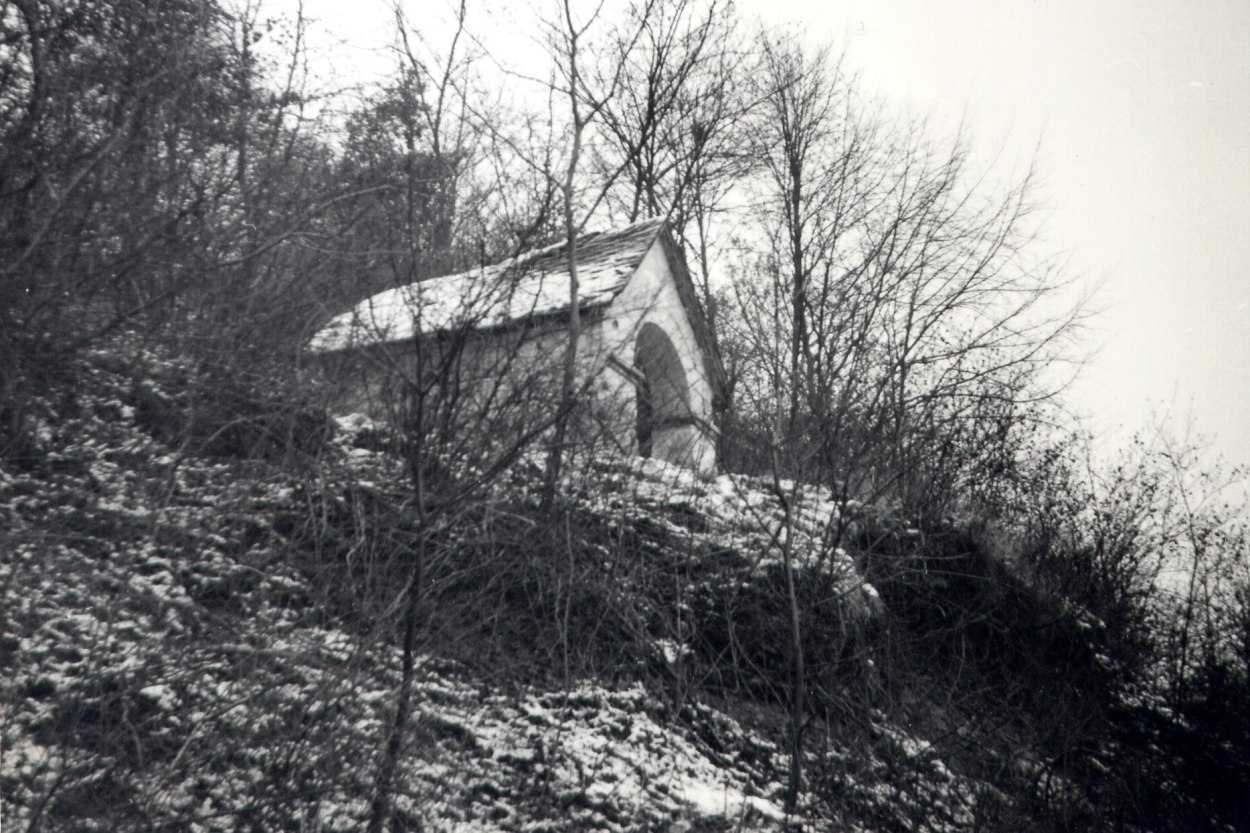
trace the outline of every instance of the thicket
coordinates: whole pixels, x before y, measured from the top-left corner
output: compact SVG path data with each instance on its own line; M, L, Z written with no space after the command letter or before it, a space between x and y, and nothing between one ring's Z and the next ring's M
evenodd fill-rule
M0 6L0 452L7 470L47 478L90 471L82 460L49 457L48 426L76 413L66 385L110 350L176 356L166 396L143 382L150 365L118 359L136 422L171 453L295 478L301 491L271 519L289 557L319 596L284 600L400 651L391 707L357 791L369 796L368 828L382 831L396 816L396 772L410 738L409 706L423 655L455 657L498 681L642 678L672 698L676 713L706 697L736 704L786 739L789 810L811 801L846 813L855 763L830 757L831 737L881 746L876 714L921 729L960 770L991 786L977 802L980 829L1250 829L1239 785L1250 779L1250 729L1238 704L1250 699L1250 567L1244 509L1223 502L1245 473L1203 466L1193 443L1150 433L1111 466L1089 464L1081 440L1059 436L1055 367L1070 359L1084 308L1064 301L1065 273L1037 246L1028 176L995 191L971 168L964 138L941 144L924 125L887 119L827 51L810 51L782 32L749 30L726 3L664 0L583 16L568 2L540 24L550 65L537 108L491 95L467 3L442 42L397 13L395 75L375 88L331 95L312 83L304 20L205 0L109 3L12 0ZM525 397L461 398L442 358L418 374L391 366L390 427L355 434L360 449L386 452L388 479L347 476L320 490L334 428L303 371L306 340L323 321L373 291L464 268L582 232L588 223L665 216L687 255L728 379L720 433L724 464L772 496L767 511L745 506L743 519L765 531L746 552L694 546L673 531L702 521L666 504L665 525L589 510L572 495L605 475L565 440L579 393L566 373L559 407L537 422ZM850 559L880 596L873 616L854 614L839 566ZM65 724L86 745L83 724L112 724L99 704ZM818 492L828 511L813 525L804 495ZM146 488L176 504L178 492L154 476ZM567 368L575 357L578 321L572 320Z

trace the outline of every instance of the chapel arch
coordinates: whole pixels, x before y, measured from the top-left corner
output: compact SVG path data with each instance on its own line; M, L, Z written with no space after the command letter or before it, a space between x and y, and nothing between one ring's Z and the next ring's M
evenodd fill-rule
M690 387L680 355L666 332L656 324L649 322L642 324L635 341L635 367L640 377L636 389L636 440L639 454L644 457L654 457L671 462L686 463L696 430L690 404Z

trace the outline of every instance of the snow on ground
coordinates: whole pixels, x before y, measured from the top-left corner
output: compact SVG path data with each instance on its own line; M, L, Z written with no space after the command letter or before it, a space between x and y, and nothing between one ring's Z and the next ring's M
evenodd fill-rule
M451 799L438 810L455 819L464 805L465 773L472 772L469 788L494 800L486 815L513 816L518 805L531 807L551 801L566 807L575 829L603 829L627 819L673 822L701 817L721 817L750 830L784 820L776 785L742 761L713 760L709 749L689 729L659 716L664 704L640 686L617 690L583 683L570 691L447 698L445 689L438 701L422 703L420 719L442 736L453 736L461 756L452 763L444 758L418 766L421 777L435 780ZM775 750L723 715L715 717L751 749ZM472 750L472 761L466 764L464 750Z
M856 508L840 506L825 489L785 481L775 484L756 478L726 473L707 481L681 466L654 459L636 458L593 464L593 477L573 475L568 485L569 491L598 512L662 527L669 535L715 550L740 552L751 558L754 570L765 570L779 565L787 548L797 568L821 570L838 577L843 586L842 601L849 611L865 616L879 609L877 590L862 580L858 568L841 544L854 529L855 520L842 516ZM789 506L788 513L777 492L784 495Z

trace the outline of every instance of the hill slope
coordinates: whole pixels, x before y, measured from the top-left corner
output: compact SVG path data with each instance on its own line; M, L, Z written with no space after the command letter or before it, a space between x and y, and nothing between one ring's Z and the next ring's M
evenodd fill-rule
M864 510L841 525L848 550L826 545L836 508L814 492L787 517L765 483L728 475L708 483L657 463L603 466L566 483L558 509L543 505L521 465L435 535L414 527L403 467L370 424L358 418L327 422L302 411L281 425L304 432L300 454L273 454L276 421L218 417L190 368L147 354L100 352L51 385L38 405L30 453L0 468L3 702L3 813L11 829L356 830L369 821L396 724L392 830L780 829L793 822L814 830L972 830L1016 801L934 742L969 705L924 700L924 685L909 687L910 708L878 670L889 655L863 646L910 585L887 572L881 594L859 572L872 545L920 546L919 533ZM792 814L786 814L786 618L777 553L783 540L798 560L810 672L806 786ZM404 581L418 553L423 564L410 641L404 639ZM1019 760L992 763L1016 773L1042 773L1035 754L1023 748Z

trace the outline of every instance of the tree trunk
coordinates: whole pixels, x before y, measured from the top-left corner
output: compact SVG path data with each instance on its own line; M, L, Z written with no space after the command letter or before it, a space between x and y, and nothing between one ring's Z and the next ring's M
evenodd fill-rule
M395 776L411 709L411 696L414 679L416 630L420 584L422 580L422 556L417 552L406 591L407 602L404 608L401 681L397 694L393 721L390 728L371 803L368 833L382 833L387 827L391 815Z
M567 333L568 337L562 375L561 394L548 461L546 500L553 500L562 467L564 446L567 439L568 423L573 411L576 382L576 366L581 327L579 301L579 279L577 257L577 233L573 203L575 174L580 155L584 124L578 112L575 88L576 75L574 70L570 95L574 115L573 142L564 184L564 218L567 241L566 260L569 276L569 316Z

